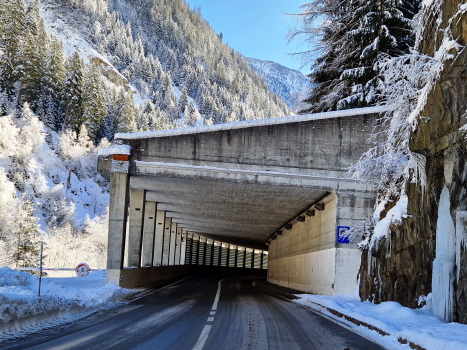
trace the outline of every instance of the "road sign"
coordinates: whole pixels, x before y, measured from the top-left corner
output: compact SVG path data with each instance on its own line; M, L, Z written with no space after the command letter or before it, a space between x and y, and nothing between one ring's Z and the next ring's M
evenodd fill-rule
M349 237L347 231L350 230L350 227L342 226L338 226L337 235L337 243L342 243L346 244L350 243L349 241Z
M78 277L85 277L89 274L90 270L90 267L85 263L79 263L76 268L76 272Z

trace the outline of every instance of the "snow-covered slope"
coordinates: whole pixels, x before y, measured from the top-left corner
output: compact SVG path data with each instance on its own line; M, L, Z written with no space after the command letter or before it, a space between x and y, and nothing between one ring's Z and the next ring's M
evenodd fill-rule
M288 68L275 62L261 60L253 58L246 58L249 66L266 81L268 88L279 95L286 103L290 107L295 111L300 110L300 103L303 98L307 96L309 89L309 80L300 71Z

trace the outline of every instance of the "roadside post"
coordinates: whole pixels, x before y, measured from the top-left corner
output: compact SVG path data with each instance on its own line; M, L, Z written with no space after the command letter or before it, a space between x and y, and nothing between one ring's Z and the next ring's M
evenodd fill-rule
M39 271L39 282L38 293L38 297L40 297L41 285L42 272L42 268L43 250L43 242L41 242L40 247L40 254Z

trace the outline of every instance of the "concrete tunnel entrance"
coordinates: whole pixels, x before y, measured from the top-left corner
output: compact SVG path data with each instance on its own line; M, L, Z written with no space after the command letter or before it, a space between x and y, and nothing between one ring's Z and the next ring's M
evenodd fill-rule
M348 176L348 169L370 146L365 142L370 135L380 110L375 107L356 110L189 128L130 134L117 134L116 138L122 145L100 152L98 168L100 173L110 181L110 204L108 280L113 279L121 286L134 287L192 271L194 267L207 266L238 268L268 269L269 282L308 292L320 294L333 294L351 291L355 286L360 253L355 245L359 238L340 239L340 234L371 213L377 193L371 185L359 183Z

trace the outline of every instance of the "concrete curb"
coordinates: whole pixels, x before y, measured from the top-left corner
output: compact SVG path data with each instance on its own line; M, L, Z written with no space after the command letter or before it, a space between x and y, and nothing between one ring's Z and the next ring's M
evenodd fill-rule
M300 298L294 294L307 294L302 292L278 286L277 286L265 281L255 281L254 285L268 291L272 293L288 300L296 300ZM391 334L386 332L379 328L344 314L336 310L330 308L318 303L309 301L307 303L311 303L324 309L330 313L330 314L339 318L342 318L358 326L362 326L377 332L383 336L390 336ZM398 342L402 344L408 344L412 349L417 350L426 350L426 349L404 338L398 337Z

